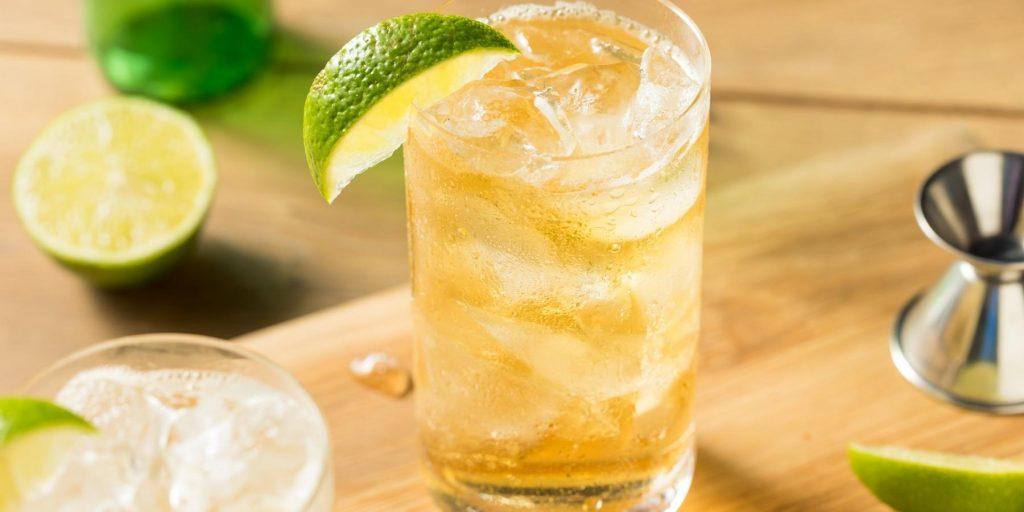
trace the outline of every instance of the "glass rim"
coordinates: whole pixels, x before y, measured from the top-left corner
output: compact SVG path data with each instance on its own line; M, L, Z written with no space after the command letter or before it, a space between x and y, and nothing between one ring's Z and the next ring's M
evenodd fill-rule
M705 37L694 20L681 8L670 0L631 0L652 2L662 6L669 10L695 38L699 55L707 62L698 80L699 89L679 115L664 124L652 133L642 139L597 152L569 156L537 155L542 159L552 162L573 162L603 157L631 150L646 144L648 139L661 135L674 127L684 119L702 99L710 93L710 77L712 66L710 48ZM414 104L412 115L426 122L432 127L440 131L446 137L450 137L468 145L475 149L488 154L516 156L521 154L510 150L492 148L469 141L463 136L455 133L445 127L423 108Z
M325 483L325 477L331 473L331 447L328 423L323 412L309 393L296 377L266 356L246 347L218 338L195 334L163 332L124 336L101 342L71 353L46 366L19 388L23 394L43 380L64 368L90 357L125 347L173 344L214 349L230 353L269 369L272 373L297 389L301 395L299 399L305 407L310 408L315 412L322 435L321 459L315 481L315 485L298 511L306 511L310 509L322 491L321 485ZM326 482L328 486L334 482Z

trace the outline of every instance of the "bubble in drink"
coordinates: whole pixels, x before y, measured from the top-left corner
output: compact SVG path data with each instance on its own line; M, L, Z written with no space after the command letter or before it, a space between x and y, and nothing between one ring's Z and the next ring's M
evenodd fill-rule
M169 369L141 371L124 366L102 366L79 373L56 394L56 401L90 420L101 433L84 438L73 447L35 495L27 497L23 510L35 512L96 511L199 512L303 512L318 487L322 462L317 437L319 419L291 396L249 377L225 372Z
M400 366L397 360L388 354L380 352L374 352L352 360L349 365L349 371L356 381L369 388L395 398L402 398L412 390L412 379L408 371Z

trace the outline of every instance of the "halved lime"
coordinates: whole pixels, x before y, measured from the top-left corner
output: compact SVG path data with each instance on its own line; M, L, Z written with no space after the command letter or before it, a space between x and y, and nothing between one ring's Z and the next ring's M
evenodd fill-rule
M848 456L854 472L860 480L878 499L901 512L1024 512L1024 464L1004 460L912 450L896 447L872 447L854 444L848 449Z
M21 497L31 492L53 469L69 446L86 435L92 434L95 430L91 424L76 414L48 401L31 398L0 398L0 512L17 510Z
M408 113L413 106L426 108L483 75L501 61L513 57L517 51L514 45L499 32L484 23L463 17L421 13L392 18L362 32L344 46L315 78L305 103L303 127L303 137L307 159L316 186L326 200L332 201L354 177L387 157L405 141L408 122Z
M46 128L22 157L14 173L13 202L28 232L43 249L59 261L98 284L106 286L133 285L152 278L176 263L192 244L209 207L215 187L216 175L211 148L197 124L184 113L148 100L116 97L84 105L61 115Z

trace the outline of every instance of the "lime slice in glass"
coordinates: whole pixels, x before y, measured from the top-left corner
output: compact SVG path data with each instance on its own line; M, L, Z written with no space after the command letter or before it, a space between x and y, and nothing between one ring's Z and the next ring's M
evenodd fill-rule
M94 427L80 416L48 401L31 398L6 397L0 399L0 512L16 511L22 496L30 493L52 471L68 448L83 437L95 432Z
M421 13L392 18L362 32L344 46L315 78L305 103L303 127L303 137L307 159L316 186L325 199L332 201L355 176L386 158L405 141L410 108L426 108L480 77L501 61L515 56L517 49L500 32L481 22L463 17Z
M1024 464L1004 460L911 450L897 447L872 447L854 444L848 449L848 456L854 472L863 484L880 500L900 512L1013 512L1024 511Z
M216 175L212 150L197 124L182 112L147 100L115 97L78 107L57 118L35 141L21 159L14 173L13 198L18 214L32 238L52 257L101 286L125 286L137 284L157 276L178 261L193 243L209 207L215 187Z

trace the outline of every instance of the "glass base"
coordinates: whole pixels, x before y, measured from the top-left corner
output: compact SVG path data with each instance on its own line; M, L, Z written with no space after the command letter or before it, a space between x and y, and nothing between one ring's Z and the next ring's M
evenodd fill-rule
M618 484L575 488L499 488L466 485L458 492L432 485L432 494L440 509L446 512L510 512L533 511L556 512L568 511L635 512L675 512L680 510L691 485L695 467L695 452L691 447L676 466L655 478ZM637 498L637 492L642 489L646 490L642 497Z

